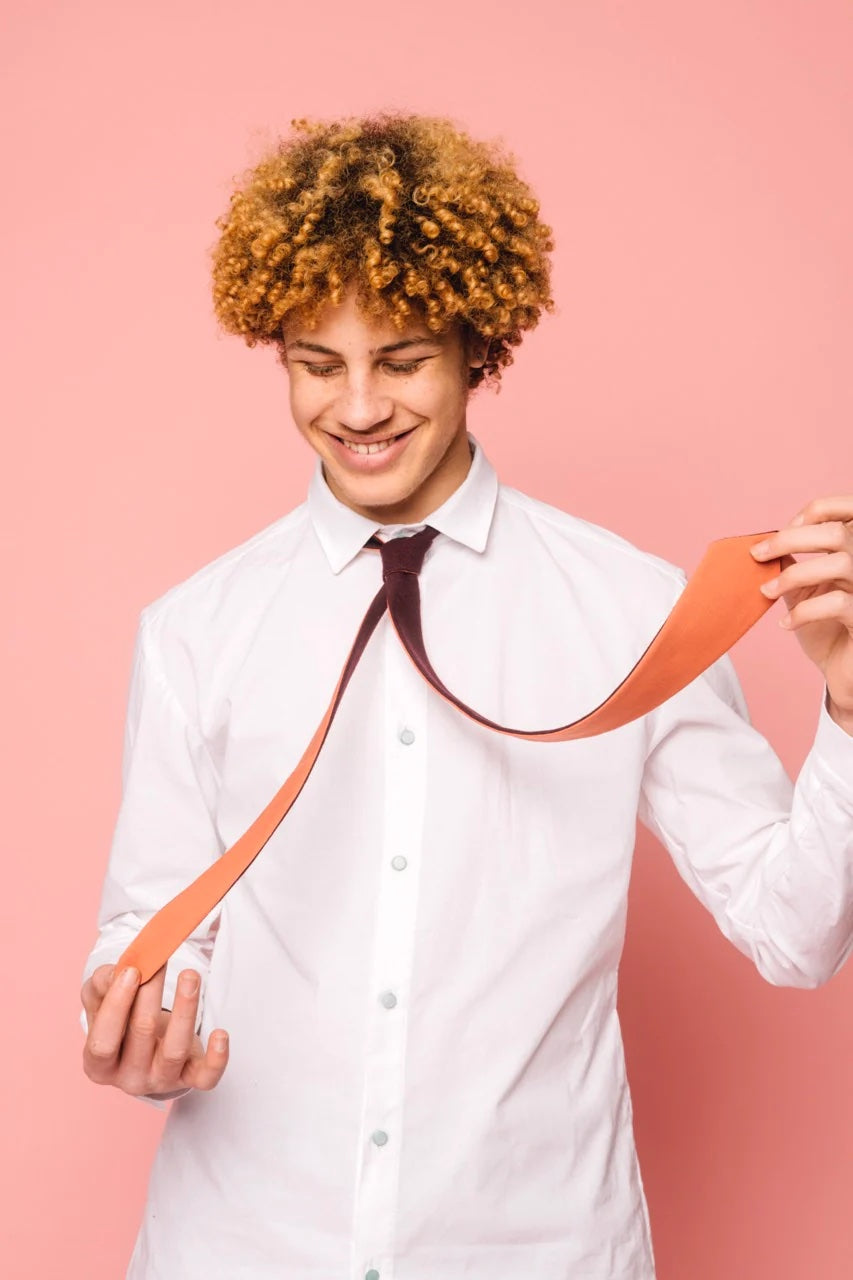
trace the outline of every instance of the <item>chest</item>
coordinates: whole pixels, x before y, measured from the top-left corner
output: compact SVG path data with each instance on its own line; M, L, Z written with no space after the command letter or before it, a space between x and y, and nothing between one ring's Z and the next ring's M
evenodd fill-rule
M625 882L633 835L645 740L641 722L604 735L563 743L532 743L477 725L438 695L414 669L386 613L366 647L304 790L252 871L269 895L339 904L342 912L379 876L382 863L404 847L423 864L422 890L438 903L479 902L485 892L512 909L563 909L582 891L586 897ZM644 647L643 640L603 615L601 600L517 573L499 581L487 573L442 581L424 573L421 586L424 641L438 674L458 697L491 719L523 731L569 723L597 705L616 687ZM361 618L378 584L362 575L323 593L296 578L270 605L209 714L222 782L216 819L226 848L241 835L295 767L325 712Z

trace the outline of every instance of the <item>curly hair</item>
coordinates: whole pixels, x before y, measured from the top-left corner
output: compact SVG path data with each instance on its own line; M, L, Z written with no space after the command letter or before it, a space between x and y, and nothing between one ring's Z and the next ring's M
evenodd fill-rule
M357 286L359 307L368 317L389 318L398 329L419 318L435 333L458 321L466 345L474 334L489 338L485 366L469 370L469 389L487 379L497 384L524 332L536 326L542 310L552 311L549 252L553 249L552 230L538 218L539 202L516 172L514 158L498 144L478 142L445 118L386 112L331 121L291 120L294 132L247 173L231 195L228 212L215 222L222 234L212 251L214 312L223 330L242 336L247 344L273 343L286 364L282 322L297 314L309 329L316 327L319 309L328 301L339 304L351 283Z

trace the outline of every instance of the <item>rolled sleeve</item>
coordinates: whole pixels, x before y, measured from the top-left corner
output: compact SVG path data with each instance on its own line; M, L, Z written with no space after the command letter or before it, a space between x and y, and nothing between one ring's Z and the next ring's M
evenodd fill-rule
M845 798L850 819L853 820L853 734L847 733L831 716L828 711L829 693L825 686L813 747L815 776L836 792L843 804Z

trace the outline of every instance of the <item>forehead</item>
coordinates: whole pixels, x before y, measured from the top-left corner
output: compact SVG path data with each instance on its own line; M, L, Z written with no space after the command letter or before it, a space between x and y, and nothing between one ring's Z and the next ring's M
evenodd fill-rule
M362 350L374 354L382 348L420 340L442 346L450 333L434 334L421 317L413 316L398 327L387 314L377 316L366 313L359 305L355 290L350 288L341 303L326 302L318 309L313 327L296 314L286 317L282 324L282 332L288 348L298 343Z

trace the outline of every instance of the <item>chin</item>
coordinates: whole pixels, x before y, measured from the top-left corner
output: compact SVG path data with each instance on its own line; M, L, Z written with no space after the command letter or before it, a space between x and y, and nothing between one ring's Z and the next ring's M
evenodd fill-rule
M342 476L338 474L334 478L340 491L348 502L354 505L373 508L396 507L407 501L411 496L412 490L409 486L389 478L378 478L374 480Z
M347 464L347 458L340 458L338 448L327 440L317 441L315 448L322 458L327 482L334 493L346 504L381 520L383 511L388 510L387 523L408 523L408 512L421 505L425 489L433 487L430 483L440 470L443 456L435 457L435 442L416 428L406 438L399 456L384 466L372 467Z

